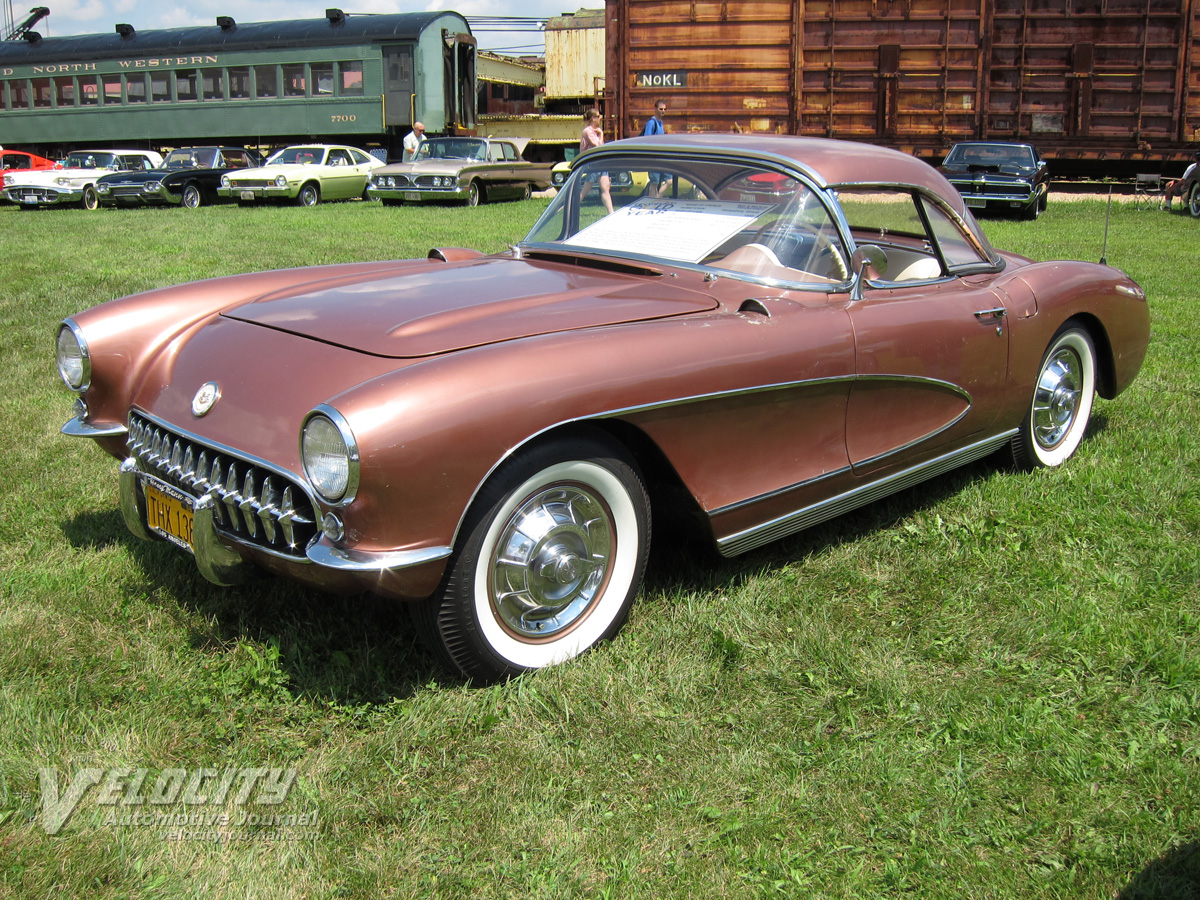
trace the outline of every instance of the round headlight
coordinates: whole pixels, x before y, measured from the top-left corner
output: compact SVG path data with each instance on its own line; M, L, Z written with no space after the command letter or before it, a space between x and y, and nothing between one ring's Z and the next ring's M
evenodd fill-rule
M108 194L110 191L110 186L106 183L101 182L96 184L96 189L99 194Z
M287 180L286 176L282 175L278 175L274 180L275 187L283 188L287 186Z
M333 408L322 406L309 415L302 429L301 438L301 456L306 477L321 498L331 503L344 503L352 500L358 483L358 452L354 437L344 417Z
M72 320L67 320L59 328L56 343L56 361L61 376L65 384L73 391L83 391L89 386L91 373L90 358L85 340L79 327Z
M230 180L228 175L222 175L220 181L220 185L222 188L226 188L230 187Z
M555 186L559 186L564 182L565 178L565 174L560 172L555 172L552 176L552 182Z
M55 177L55 182L57 185L64 186L71 184L71 177Z
M160 181L149 181L144 184L143 191L149 193L158 192L162 186Z

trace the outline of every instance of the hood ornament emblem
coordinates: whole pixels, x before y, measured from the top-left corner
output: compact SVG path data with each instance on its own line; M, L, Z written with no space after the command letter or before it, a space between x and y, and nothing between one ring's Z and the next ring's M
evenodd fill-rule
M220 389L218 384L213 380L202 385L193 397L191 408L194 416L198 418L203 416L211 410L220 397Z

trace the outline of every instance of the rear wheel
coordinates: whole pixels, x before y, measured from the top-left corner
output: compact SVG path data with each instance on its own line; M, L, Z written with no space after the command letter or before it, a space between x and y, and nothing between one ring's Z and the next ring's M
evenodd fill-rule
M523 200L527 200L531 199L533 190L532 184L528 183L525 186L522 197Z
M429 645L468 679L493 680L571 660L621 630L643 575L650 541L649 499L635 463L622 448L600 437L579 437L520 452L497 472L480 493L464 526L440 595L413 608L416 623Z
M193 184L187 184L184 189L181 200L181 204L184 208L195 209L201 206L203 201L202 193L197 185Z
M1189 191L1187 199L1188 210L1192 217L1200 218L1200 180L1193 184Z
M1073 455L1083 438L1094 402L1096 378L1096 354L1092 340L1082 328L1069 325L1059 331L1044 355L1031 403L1018 432L1011 441L1013 461L1019 468L1030 469L1060 466Z
M296 199L296 204L305 207L311 207L317 205L320 201L320 188L314 183L308 183L303 185Z

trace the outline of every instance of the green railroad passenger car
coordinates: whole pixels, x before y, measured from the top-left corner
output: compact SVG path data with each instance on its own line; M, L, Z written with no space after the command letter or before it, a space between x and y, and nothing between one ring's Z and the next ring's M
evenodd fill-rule
M242 24L224 15L208 26L139 31L129 25L117 24L114 33L44 38L30 31L20 40L0 42L0 131L5 144L59 157L75 147L141 143L156 147L194 143L281 144L317 140L383 147L398 158L401 139L418 119L430 133L462 134L475 128L476 44L466 19L454 11L354 16L329 8L325 18Z

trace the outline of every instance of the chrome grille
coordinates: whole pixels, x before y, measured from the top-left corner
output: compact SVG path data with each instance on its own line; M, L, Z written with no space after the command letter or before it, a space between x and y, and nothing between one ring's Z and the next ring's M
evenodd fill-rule
M133 412L130 417L127 446L131 456L135 457L145 471L198 498L210 493L216 501L215 512L218 527L241 540L285 555L303 558L308 544L317 532L314 510L306 492L286 476L228 453L205 446L192 438L179 435Z
M241 179L231 178L230 181L231 186L235 188L264 188L269 186L274 182L261 178L245 178Z

